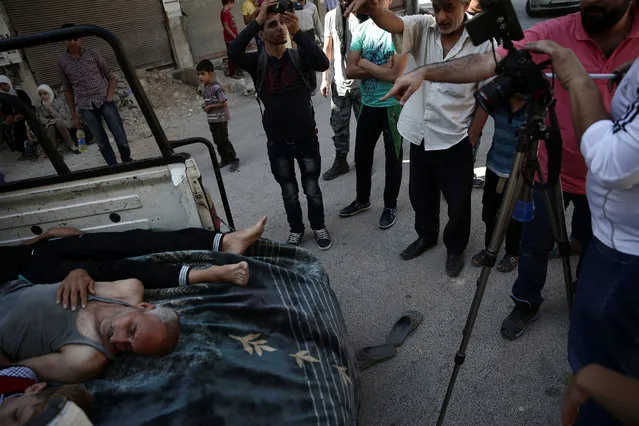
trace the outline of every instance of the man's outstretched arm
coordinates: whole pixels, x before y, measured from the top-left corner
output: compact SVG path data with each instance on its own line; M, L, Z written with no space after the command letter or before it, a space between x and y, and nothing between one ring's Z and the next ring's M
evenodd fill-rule
M63 347L61 351L20 361L12 364L29 367L35 372L41 381L52 381L66 383L78 383L93 379L99 375L108 363L107 358L96 350L88 346L71 345Z

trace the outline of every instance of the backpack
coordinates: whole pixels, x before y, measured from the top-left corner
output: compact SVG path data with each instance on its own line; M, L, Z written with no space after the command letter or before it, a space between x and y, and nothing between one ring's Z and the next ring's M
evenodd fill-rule
M298 51L294 49L287 49L290 58L293 66L302 80L307 90L309 102L312 106L311 95L317 88L317 84L315 70L306 71L302 70L301 58ZM261 111L261 104L259 95L266 79L266 70L268 62L268 56L264 48L262 49L258 55L257 69L255 84L256 96Z

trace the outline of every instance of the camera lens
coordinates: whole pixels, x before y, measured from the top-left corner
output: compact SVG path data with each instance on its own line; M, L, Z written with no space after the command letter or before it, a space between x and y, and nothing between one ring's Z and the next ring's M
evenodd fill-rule
M513 80L510 76L500 75L491 82L482 87L474 94L475 98L481 107L489 114L502 107L507 105L510 98L515 95L515 90L513 86Z

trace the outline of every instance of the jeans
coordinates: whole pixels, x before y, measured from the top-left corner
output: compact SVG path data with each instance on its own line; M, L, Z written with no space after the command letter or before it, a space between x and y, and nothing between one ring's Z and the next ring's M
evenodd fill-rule
M503 192L498 194L497 188L500 178L491 169L486 169L485 182L482 199L482 219L486 226L485 241L485 247L488 247L495 228L503 197ZM518 256L521 236L522 232L522 223L511 218L506 232L505 243L505 252L509 255Z
M301 206L298 198L299 190L295 170L295 159L300 169L302 187L307 199L309 221L313 230L318 230L324 228L324 210L322 194L319 185L319 179L321 168L321 160L317 135L309 135L308 139L295 141L288 140L268 142L268 154L273 175L281 188L284 205L291 232L300 233L304 231L304 226Z
M617 251L607 246L594 237L584 258L581 276L576 290L569 333L568 357L574 373L589 364L596 363L630 377L639 378L639 288L636 283L639 272L639 257ZM622 425L601 407L591 400L580 407L577 425Z
M431 243L437 242L439 234L440 218L440 200L442 193L448 206L448 222L444 231L443 240L449 254L463 254L469 240L471 220L471 200L473 169L472 147L467 137L455 145L445 150L425 151L423 141L421 145L411 144L410 153L410 172L409 193L411 204L415 212L415 229L418 235Z
M228 63L227 61L228 67L228 72L230 77L231 77L235 76L237 71L236 67L235 62L228 58ZM227 50L227 52L230 44L230 42L225 42Z
M344 96L340 96L337 91L337 85L333 82L331 85L331 107L330 124L334 134L333 139L336 153L345 154L349 153L350 139L350 129L351 109L358 120L361 107L361 92L359 88L348 90Z
M402 149L402 137L398 133L396 125L400 111L400 107L370 107L363 104L358 122L355 149L355 158L357 189L357 202L366 203L370 201L371 185L371 179L375 147L380 135L383 134L385 157L385 176L384 203L386 208L396 208L398 195L401 187L403 154Z
M552 233L543 191L533 189L533 201L535 208L535 215L533 221L524 223L521 240L518 275L512 289L512 300L532 303L543 303L541 292L545 284L547 272L548 256L553 247L555 239ZM573 225L572 234L581 242L581 252L576 274L579 279L582 260L592 236L590 212L586 196L563 192L564 209L572 202L574 206L572 225ZM549 197L553 200L553 190L548 190Z
M101 106L90 110L80 109L83 120L89 128L99 147L101 153L108 165L113 165L117 164L116 158L103 125L102 119L105 120L116 142L123 163L132 161L129 147L122 120L114 103L105 101Z

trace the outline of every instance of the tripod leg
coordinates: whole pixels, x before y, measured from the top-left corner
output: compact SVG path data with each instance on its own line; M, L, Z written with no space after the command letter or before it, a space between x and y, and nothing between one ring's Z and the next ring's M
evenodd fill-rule
M553 190L552 199L546 190L544 193L545 204L549 214L549 220L554 238L557 243L558 249L562 262L562 266L566 292L567 301L569 309L569 317L573 301L573 294L574 290L573 286L572 269L570 261L570 243L566 225L564 205L561 182L560 178ZM541 171L539 171L540 180L543 180Z
M522 191L524 181L520 175L524 153L519 151L516 156L510 176L505 189L497 222L487 250L487 257L477 282L477 286L468 316L464 328L462 341L455 357L455 364L436 425L442 425L460 368L465 359L465 355L472 331L486 287L491 269L495 264L498 252L504 240L510 219L519 195Z

